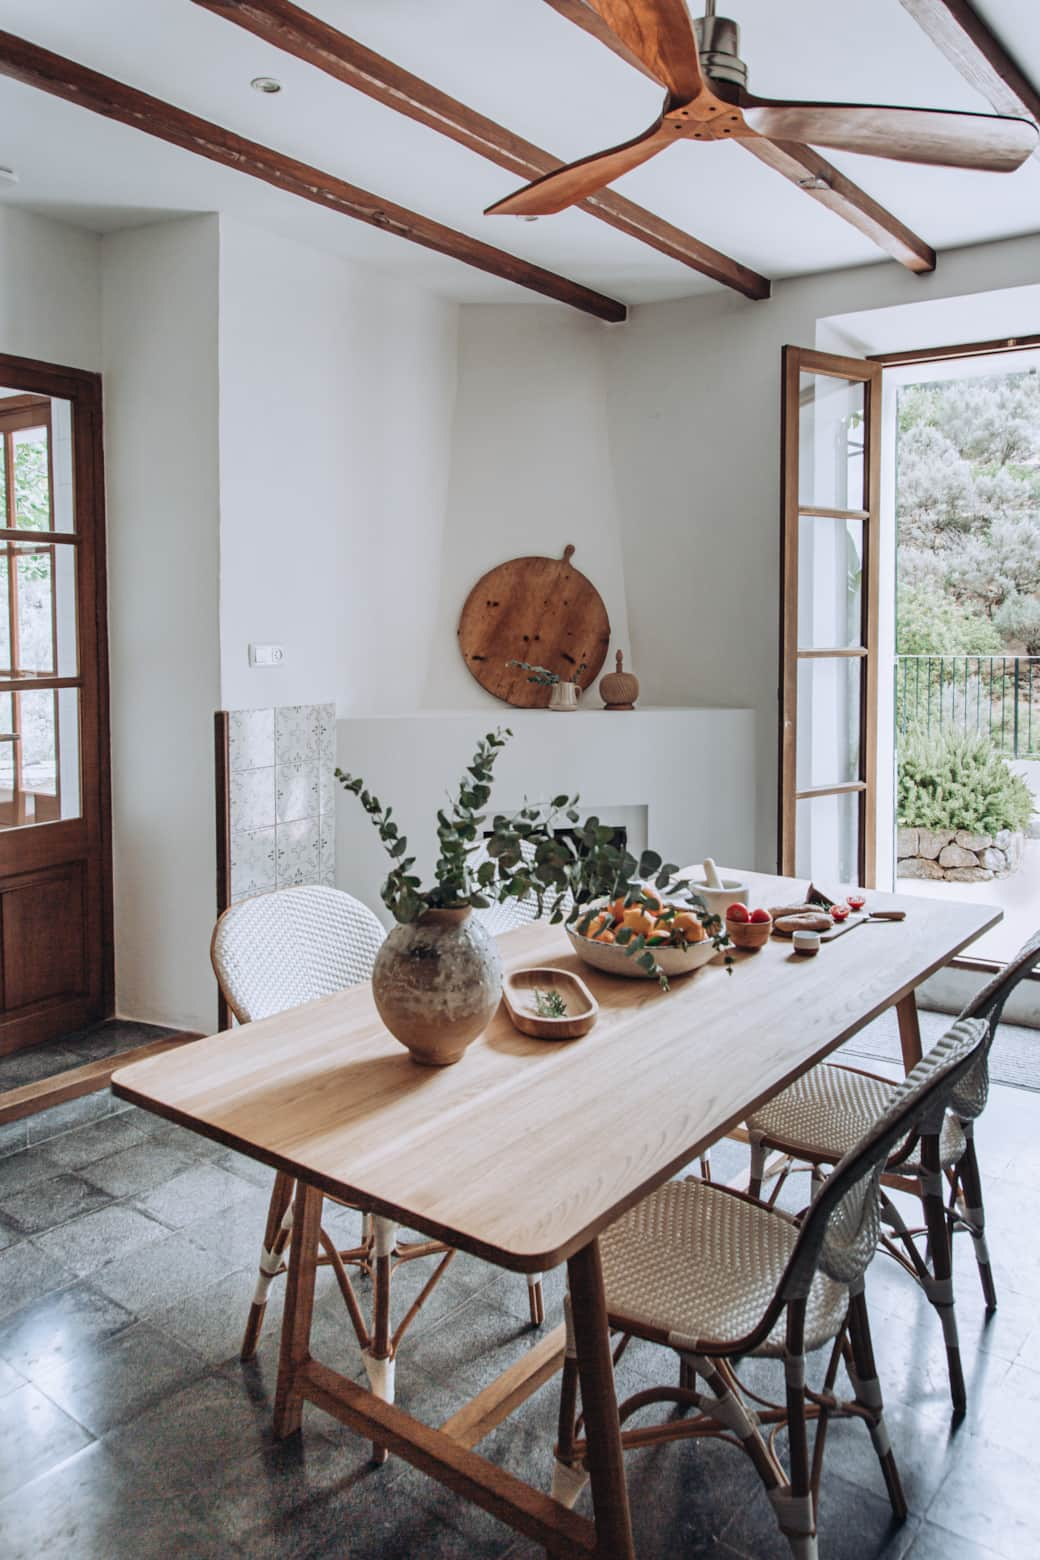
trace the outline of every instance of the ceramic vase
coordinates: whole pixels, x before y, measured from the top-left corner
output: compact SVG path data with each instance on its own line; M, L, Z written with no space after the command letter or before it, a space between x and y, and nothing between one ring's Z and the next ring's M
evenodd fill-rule
M410 1051L414 1061L427 1066L447 1066L459 1061L468 1045L484 1031L499 1005L502 987L502 970L495 943L466 907L458 909L430 909L414 922L395 926L384 941L373 968L372 987L376 1007L387 1030Z

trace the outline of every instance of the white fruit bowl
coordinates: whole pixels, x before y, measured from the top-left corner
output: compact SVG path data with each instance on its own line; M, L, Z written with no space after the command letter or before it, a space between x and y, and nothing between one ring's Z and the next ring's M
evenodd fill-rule
M565 927L567 934L577 955L588 965L605 973L631 978L657 978L639 964L637 955L629 955L624 945L605 943L581 935L569 927ZM664 947L650 948L646 950L652 953L660 970L670 978L693 971L709 963L718 951L710 939L691 944L685 949ZM590 911L600 907L589 905Z

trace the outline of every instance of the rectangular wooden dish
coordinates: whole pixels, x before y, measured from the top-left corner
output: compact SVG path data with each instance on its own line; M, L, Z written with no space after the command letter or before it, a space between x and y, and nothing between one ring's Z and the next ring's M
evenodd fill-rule
M552 967L531 967L506 972L503 985L503 1001L512 1023L520 1032L536 1038L554 1041L574 1039L586 1035L598 1018L599 1006L586 984L577 976L568 971ZM533 1009L533 994L535 990L558 993L568 1006L566 1017L541 1017Z

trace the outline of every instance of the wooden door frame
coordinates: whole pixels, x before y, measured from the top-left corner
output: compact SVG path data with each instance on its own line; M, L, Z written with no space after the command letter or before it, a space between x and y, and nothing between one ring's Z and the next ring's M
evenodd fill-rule
M874 813L877 759L879 525L881 476L880 413L882 366L871 361L784 345L782 361L781 482L781 571L779 725L778 870L785 877L796 876L795 852L797 788L796 759L798 646L797 621L799 515L806 513L863 521L863 603L862 638L864 669L860 709L861 780L819 788L811 794L859 793L859 882L873 888L876 874L876 819ZM864 506L862 510L823 509L799 504L799 385L802 372L855 381L864 385Z
M100 920L99 1018L110 1016L114 1010L114 963L109 677L107 622L107 585L102 382L98 373L0 352L0 383L30 394L69 401L73 414L72 458L77 530L89 541L91 568L77 570L78 614L90 613L93 627L93 699L85 685L80 703L80 726L84 730L89 719L96 733L96 776L81 776L81 801L84 820L89 824L88 812L96 818L98 845L98 913ZM0 1033L0 1055L33 1043L34 1026L42 1032L42 1020L29 1015L18 1022L17 1038Z

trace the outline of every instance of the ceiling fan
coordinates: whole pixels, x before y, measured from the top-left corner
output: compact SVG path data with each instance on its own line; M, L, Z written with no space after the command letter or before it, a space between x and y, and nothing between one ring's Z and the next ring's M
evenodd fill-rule
M551 214L583 200L680 139L712 141L764 138L773 142L795 142L902 161L995 172L1015 171L1037 147L1038 129L1030 120L974 113L873 105L770 100L747 92L747 66L739 56L739 31L734 21L715 15L715 0L705 0L706 15L691 19L684 0L585 0L668 92L662 114L648 129L631 140L548 173L489 207L486 214L508 214L532 217Z

